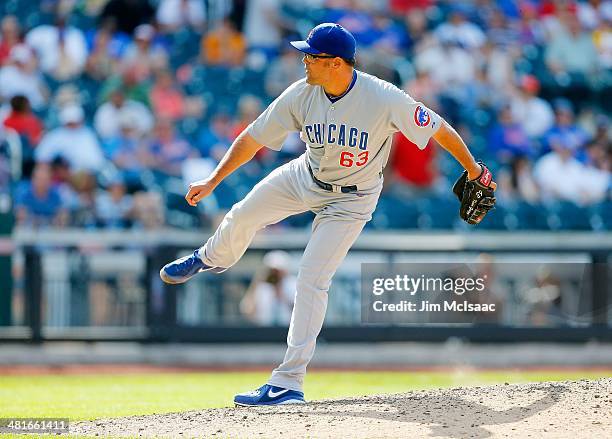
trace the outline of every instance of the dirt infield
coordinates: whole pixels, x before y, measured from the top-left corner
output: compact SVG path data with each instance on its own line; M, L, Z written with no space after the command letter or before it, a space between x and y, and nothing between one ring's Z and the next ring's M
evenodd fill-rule
M456 438L595 438L612 437L612 378L589 380L416 391L407 393L335 400L316 401L303 405L249 408L229 408L111 419L77 423L71 426L71 433L104 436L255 438L424 438L433 437Z

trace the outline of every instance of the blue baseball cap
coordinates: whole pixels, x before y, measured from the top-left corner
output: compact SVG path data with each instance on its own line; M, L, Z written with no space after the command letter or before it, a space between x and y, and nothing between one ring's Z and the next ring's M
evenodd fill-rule
M297 49L302 52L314 55L318 55L324 53L351 60L355 58L356 46L356 41L352 34L340 25L336 23L322 23L311 30L305 41L293 41L289 43Z

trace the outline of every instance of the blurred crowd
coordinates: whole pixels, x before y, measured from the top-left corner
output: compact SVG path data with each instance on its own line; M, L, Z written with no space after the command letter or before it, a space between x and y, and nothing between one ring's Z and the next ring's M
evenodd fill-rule
M34 227L139 228L210 226L272 168L303 153L305 147L297 134L289 137L280 154L266 150L224 183L196 210L182 200L188 183L210 173L236 137L285 87L304 76L300 53L289 47L288 40L303 38L311 27L323 21L336 21L351 31L358 41L358 68L394 83L442 115L457 128L475 154L491 167L500 183L498 220L489 222L493 228L600 229L610 228L612 73L612 0L575 1L477 0L462 2L418 0L44 0L27 2L7 0L0 7L0 139L7 157L0 165L0 183L9 188L7 172L18 180L11 185L17 224ZM449 189L460 168L434 145L422 151L399 134L386 171L383 201L370 227L454 228L442 212L457 208ZM415 199L410 213L393 211ZM398 217L414 216L414 221L400 224L393 222ZM279 227L307 224L290 220ZM16 149L19 153L19 167L13 164Z

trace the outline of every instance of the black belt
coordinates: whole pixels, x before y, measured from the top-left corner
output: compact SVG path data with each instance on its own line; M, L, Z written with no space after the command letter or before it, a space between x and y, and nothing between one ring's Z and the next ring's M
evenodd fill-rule
M309 163L307 163L308 170L315 183L321 188L330 192L334 192L334 188L331 184L324 182L320 180L315 177L313 172ZM347 193L354 192L358 190L356 185L350 186L340 186L340 192Z

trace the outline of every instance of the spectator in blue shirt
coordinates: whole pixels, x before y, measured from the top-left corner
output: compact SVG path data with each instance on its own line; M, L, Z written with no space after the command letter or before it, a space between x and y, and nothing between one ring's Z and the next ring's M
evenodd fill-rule
M222 112L218 112L212 118L210 124L205 125L199 134L197 147L202 157L207 158L211 158L217 163L219 162L232 143L232 120L228 113Z
M510 107L505 105L499 113L497 124L491 128L488 137L489 148L495 153L497 159L502 163L508 163L516 156L534 156L532 145L528 137L522 127L513 117Z
M196 149L194 148L176 133L174 125L172 121L168 119L160 119L157 122L154 132L154 138L150 141L148 153L152 156L150 168L154 171L161 182L164 182L169 177L180 177L182 172L182 164L189 158L197 157L199 155Z
M572 105L567 99L558 99L554 102L555 118L555 123L545 136L546 143L549 149L554 149L557 147L571 150L575 154L586 144L589 139L588 134L580 127L576 124Z
M96 218L98 226L105 228L126 228L129 226L133 208L133 201L131 196L126 194L126 187L121 177L117 176L108 183L108 190L99 191L96 196L95 202Z
M138 127L139 122L136 115L130 112L122 112L119 117L119 133L106 141L104 145L104 151L107 158L110 159L117 168L124 183L130 193L145 189L145 185L142 180L143 176L147 171L147 166L151 164L151 158L147 151L142 139Z
M61 227L67 225L68 215L59 192L52 184L51 171L48 164L38 164L34 169L32 175L32 180L25 182L17 191L15 198L15 210L17 223L22 226L35 228L52 226Z

